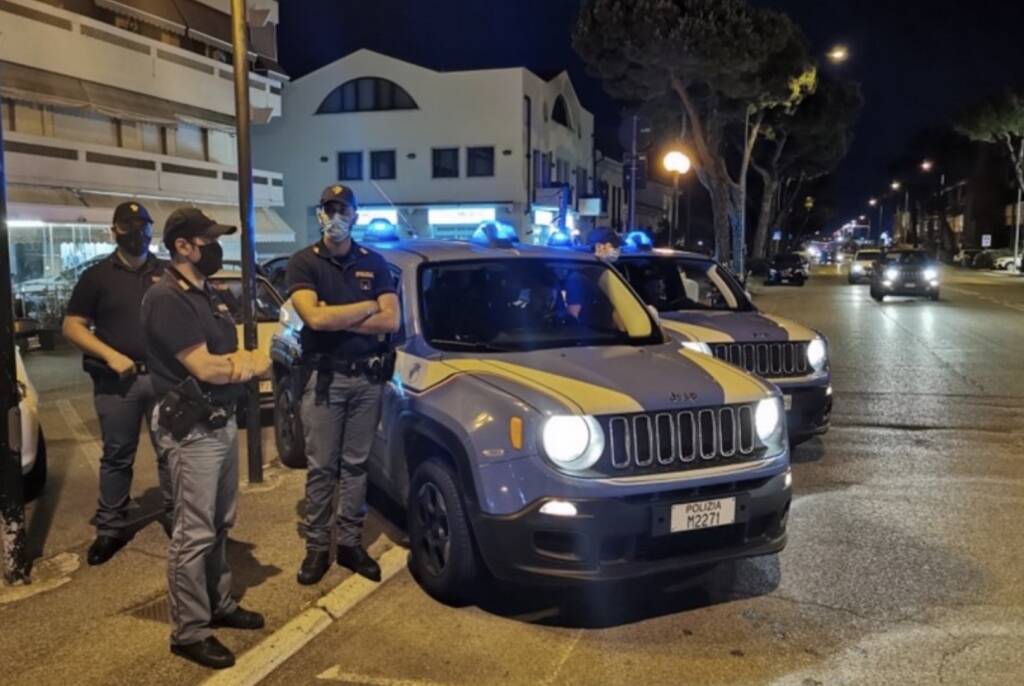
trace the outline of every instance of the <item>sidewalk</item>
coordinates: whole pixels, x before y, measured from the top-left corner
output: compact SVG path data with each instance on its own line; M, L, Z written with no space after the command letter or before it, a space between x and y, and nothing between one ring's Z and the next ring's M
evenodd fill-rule
M26 521L34 564L32 585L0 589L0 652L18 659L7 661L1 681L5 684L191 684L203 680L210 672L169 654L166 587L166 538L157 523L146 524L115 558L101 567L87 567L84 556L95 532L88 522L95 509L99 452L98 429L88 380L77 369L77 355L64 351L26 355L27 370L41 393L41 421L48 442L50 475L45 495L27 508ZM317 587L300 587L294 578L305 549L296 529L304 487L304 472L282 468L276 460L270 427L264 427L265 482L260 485L245 484L245 454L239 455L241 479L238 515L228 548L235 590L245 607L265 613L268 627L259 632L219 631L218 637L240 655L334 588L349 573L336 566ZM158 504L155 463L151 446L143 439L137 459L133 493L139 504L140 524L144 524ZM372 509L364 537L368 546L387 536L396 541L399 530ZM245 434L240 432L240 454L245 448Z

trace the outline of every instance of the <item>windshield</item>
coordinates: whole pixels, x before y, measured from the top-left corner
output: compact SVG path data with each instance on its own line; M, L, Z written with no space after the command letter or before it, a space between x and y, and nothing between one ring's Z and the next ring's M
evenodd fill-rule
M753 309L742 289L728 273L713 261L680 258L676 259L652 258L623 260L619 264L619 268L646 303L652 305L660 312L687 310L711 310L744 311Z
M521 258L517 259L455 262L423 266L420 275L420 297L424 335L433 347L444 350L475 350L485 352L515 351L588 345L642 345L662 343L661 333L648 312L614 270L601 263L549 259Z
M890 253L887 257L887 263L896 265L919 266L923 266L929 264L931 260L928 254L924 252L898 252L896 253Z
M236 324L243 324L242 289L242 278L222 277L211 277L209 281L212 287L218 292L229 309ZM267 282L261 279L256 279L256 322L260 323L277 322L280 314L280 301Z
M863 251L859 251L854 258L858 261L874 261L878 259L881 255L880 251L874 250L867 250Z

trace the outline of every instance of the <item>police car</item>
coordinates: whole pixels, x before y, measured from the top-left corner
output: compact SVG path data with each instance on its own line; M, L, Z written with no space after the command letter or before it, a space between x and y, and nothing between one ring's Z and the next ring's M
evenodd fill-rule
M726 363L684 347L663 332L656 319L617 272L591 255L518 244L510 234L491 225L468 241L376 242L395 278L402 307L401 329L393 338L398 353L396 371L385 389L382 413L369 464L371 481L407 509L413 574L430 594L447 602L465 599L485 571L497 578L516 581L583 582L632 578L776 552L784 547L791 491L788 442L781 395L775 387ZM278 424L291 433L278 441L281 458L288 466L303 467L300 426L288 378L298 359L301 322L287 305L272 347ZM577 317L568 313L565 294L570 285L593 294Z
M19 397L17 432L12 435L12 447L20 456L23 477L24 499L29 501L39 497L44 489L47 476L47 462L45 438L39 422L38 395L27 374L20 352L16 346L16 378Z
M832 394L827 341L820 333L793 321L759 311L741 284L712 258L698 254L654 248L645 233L629 234L616 266L647 303L657 309L663 327L692 349L704 351L773 383L783 392L790 440L795 444L828 431L832 406Z

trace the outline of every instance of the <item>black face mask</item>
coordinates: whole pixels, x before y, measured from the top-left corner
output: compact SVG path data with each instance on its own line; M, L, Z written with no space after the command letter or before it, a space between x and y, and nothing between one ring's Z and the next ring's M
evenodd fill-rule
M148 248L148 242L142 231L130 231L123 234L119 233L115 234L116 245L126 254L135 257L139 257L143 256Z
M200 251L200 258L195 264L196 269L202 274L207 277L212 276L222 269L223 263L223 252L222 247L217 241L209 244L197 246Z

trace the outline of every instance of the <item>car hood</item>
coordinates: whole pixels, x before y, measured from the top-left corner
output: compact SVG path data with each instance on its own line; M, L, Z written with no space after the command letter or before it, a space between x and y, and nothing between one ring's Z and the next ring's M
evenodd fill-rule
M708 343L809 341L817 336L815 331L796 322L774 315L759 312L699 311L678 311L660 314L663 328L682 340L699 341Z
M398 372L405 387L422 394L462 374L472 375L518 398L544 413L566 412L596 415L623 414L753 402L769 396L773 390L761 381L707 355L683 349L672 342L663 345L640 348L624 346L588 347L481 356L451 355L438 360L416 357L407 353L399 354Z

